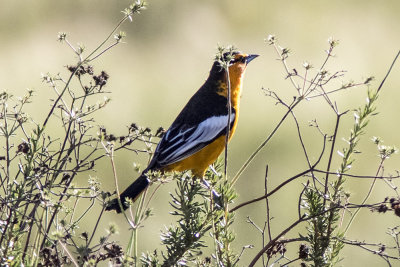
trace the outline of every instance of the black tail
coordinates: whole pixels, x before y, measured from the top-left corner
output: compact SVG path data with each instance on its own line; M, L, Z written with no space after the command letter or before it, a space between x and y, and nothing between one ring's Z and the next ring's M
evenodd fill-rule
M133 200L131 201L135 201L138 196L146 189L150 182L146 175L144 174L143 174L135 180L125 191L120 194L120 199L124 210L128 208L128 206L125 202L127 198L129 198ZM116 210L117 213L121 213L121 209L117 198L110 201L106 208L107 211L114 210Z

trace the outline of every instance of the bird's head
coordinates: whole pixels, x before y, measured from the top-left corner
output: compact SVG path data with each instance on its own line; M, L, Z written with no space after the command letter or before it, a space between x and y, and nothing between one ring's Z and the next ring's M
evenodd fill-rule
M231 100L236 103L241 94L243 77L248 64L250 62L258 56L254 54L247 54L236 51L232 52L228 52L216 57L206 84L212 85L204 87L216 90L217 94L227 97L228 95L228 85L227 80L228 76L225 70L227 67L229 71L229 80L230 82L229 87L231 91Z
M224 64L227 64L229 69L229 76L234 77L241 78L245 71L248 63L254 59L259 56L255 54L247 54L237 51L232 52L226 52L221 56L216 58L211 71L211 76L216 76L223 79L225 75Z

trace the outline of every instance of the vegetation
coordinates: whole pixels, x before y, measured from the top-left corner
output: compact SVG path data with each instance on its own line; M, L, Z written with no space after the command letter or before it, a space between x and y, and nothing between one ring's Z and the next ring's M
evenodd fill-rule
M400 260L399 228L395 225L386 232L393 237L393 244L383 244L379 241L369 241L368 232L362 240L351 240L347 234L362 208L371 211L370 216L376 216L380 213L390 213L394 216L400 216L400 199L395 179L400 177L398 173L386 173L385 164L398 150L393 146L386 146L378 136L371 139L377 148L378 160L375 175L365 176L350 171L355 164L364 164L358 146L361 139L366 137L369 122L376 115L379 95L383 93L384 83L397 59L397 55L385 77L376 89L371 86L372 76L360 82L347 82L336 88L336 81L344 79L345 71L328 70L328 64L339 41L329 38L325 57L317 68L306 61L300 69L289 66L290 49L281 47L274 35L266 37L266 44L274 50L282 64L286 79L293 88L294 97L286 100L273 90L263 88L265 95L286 111L270 133L231 179L228 175L228 145L225 154L207 173L205 178L210 184L208 189L198 180L192 179L190 173L151 173L152 184L176 183L176 190L169 198L171 213L176 219L176 223L165 228L161 235L161 246L150 252L139 252L140 239L137 232L146 230L146 222L152 215L151 202L159 186L154 186L151 194L146 191L123 215L130 230L130 242L126 245L113 240L118 239L116 226L112 223L104 234L98 226L103 217L105 208L113 194L104 190L96 177L90 175L100 160L108 159L114 175L116 194L119 194L117 169L114 160L115 153L124 150L151 155L155 144L164 132L162 128L155 130L132 123L125 136L114 136L108 129L96 125L96 113L110 102L108 98L96 103L98 97L105 94L109 77L106 71L96 70L95 61L123 41L125 33L119 31L120 26L145 9L145 3L139 0L124 10L122 19L98 47L88 53L83 45L76 47L69 42L67 34L59 32L58 39L73 50L78 59L75 65L67 66L69 76L45 74L42 81L54 91L55 98L42 123L25 113L26 105L35 105L32 90L28 90L24 97L16 97L8 92L0 93L0 143L4 148L0 155L0 253L2 266L96 266L102 263L130 266L263 266L299 264L303 266L335 266L340 262L342 249L348 246L354 246L374 254L390 266ZM287 168L288 162L282 162L282 166L267 166L263 184L266 194L236 205L235 185L249 165L279 132L281 126L290 121L302 150L302 159L307 166L305 170L285 179L280 185L270 189L269 168ZM278 231L272 231L273 208L268 202L295 182L301 187L298 197L296 220L286 220L286 225ZM238 245L234 228L237 221L236 212L244 212L260 201L265 201L265 221L262 227L248 216L247 223L260 235L262 244ZM311 113L308 119L315 142L309 146L305 141L303 123L296 115L303 108L322 98L325 106L336 118L330 130L323 129ZM356 87L366 87L366 103L354 110L342 109L332 97ZM352 203L346 185L349 179L367 179L371 181L370 187L360 203ZM369 202L377 183L386 183L394 196L379 195L381 202ZM229 67L229 57L221 57L226 52L233 52L233 47L219 47L216 57L224 68ZM345 147L340 147L338 140L343 139L339 132L347 127L343 122L344 118L352 118L352 125L348 131ZM97 218L91 230L82 228L81 222L88 217ZM77 185L75 181L78 175L87 177L87 185ZM241 257L253 248L254 257L249 263ZM311 146L320 148L317 156L311 154ZM76 208L83 202L86 210L79 212ZM61 133L50 129L62 129Z

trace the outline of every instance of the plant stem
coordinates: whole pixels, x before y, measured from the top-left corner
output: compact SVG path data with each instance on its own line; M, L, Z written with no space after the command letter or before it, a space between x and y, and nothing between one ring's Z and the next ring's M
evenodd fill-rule
M232 106L231 99L231 88L229 72L229 65L226 65L225 69L227 82L227 107L228 113L227 128L225 142L225 155L224 174L225 180L227 180L228 160L228 144L230 137L230 130Z
M334 152L334 148L336 143L336 141L339 125L340 119L343 114L344 113L340 114L337 114L335 129L334 131L332 143L330 152L329 157L328 163L326 171L326 175L325 179L323 204L325 207L328 192L329 182L328 182L331 165ZM342 175L338 178L341 179Z
M383 167L383 163L385 159L382 159L380 163L374 179L373 180L370 186L369 190L367 194L363 200L360 205L364 205L366 203L370 196L377 180L379 173ZM356 210L352 215L344 231L345 235L346 234L355 218L361 209L361 207L360 207L356 209Z
M290 105L288 110L284 115L280 121L269 135L256 149L245 162L241 167L232 180L231 185L232 188L239 178L246 169L248 166L260 152L270 140L274 135L283 123L289 114L291 114L292 110L301 102L302 98L297 98L294 103Z

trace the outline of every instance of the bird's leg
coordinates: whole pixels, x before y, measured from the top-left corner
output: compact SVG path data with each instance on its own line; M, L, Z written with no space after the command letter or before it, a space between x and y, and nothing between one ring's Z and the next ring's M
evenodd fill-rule
M202 181L204 185L208 190L212 190L212 194L216 197L220 197L220 196L215 190L211 188L211 186L208 181L203 178Z
M213 189L207 180L203 178L202 181L204 185L207 189L211 190L213 198L213 201L218 209L221 209L222 205L222 202L221 195Z
M220 176L222 175L216 171L213 165L210 165L209 167L210 169L215 175Z

